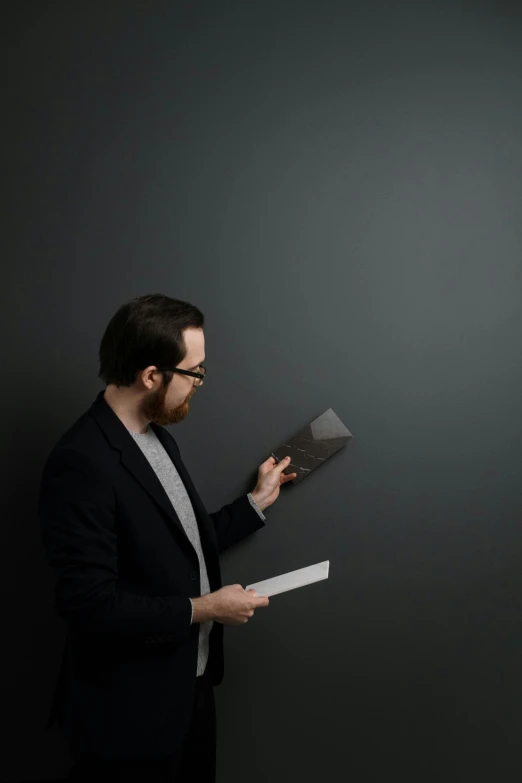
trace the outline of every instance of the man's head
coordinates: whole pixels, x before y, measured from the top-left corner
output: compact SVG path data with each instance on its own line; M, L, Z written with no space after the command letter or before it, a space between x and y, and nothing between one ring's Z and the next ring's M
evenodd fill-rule
M102 339L99 351L100 369L98 375L109 387L129 390L146 420L165 426L176 423L184 419L189 410L189 401L200 382L195 377L159 368L175 368L198 372L205 358L205 348L203 328L204 317L200 310L191 304L159 294L152 294L136 298L120 307L108 324Z

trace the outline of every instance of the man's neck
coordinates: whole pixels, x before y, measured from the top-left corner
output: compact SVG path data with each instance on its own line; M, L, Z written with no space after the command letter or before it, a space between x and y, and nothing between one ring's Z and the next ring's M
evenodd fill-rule
M139 411L139 398L131 389L118 389L116 386L108 385L104 393L103 398L126 427L133 432L139 434L144 434L147 430L149 422Z

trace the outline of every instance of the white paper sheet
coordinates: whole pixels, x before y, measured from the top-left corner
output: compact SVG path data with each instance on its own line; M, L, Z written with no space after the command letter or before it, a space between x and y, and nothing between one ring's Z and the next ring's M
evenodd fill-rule
M329 560L319 563L278 576L261 581L247 586L245 590L255 589L258 595L270 596L294 589L322 580L327 579L329 575Z

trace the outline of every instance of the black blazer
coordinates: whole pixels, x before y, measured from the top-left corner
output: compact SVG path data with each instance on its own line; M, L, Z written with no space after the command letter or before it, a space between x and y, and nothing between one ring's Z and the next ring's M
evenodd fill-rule
M49 563L57 575L55 595L57 613L66 621L67 639L48 724L58 723L70 739L74 751L124 757L163 756L175 752L190 723L197 666L199 624L191 624L190 598L201 595L198 558L157 476L123 423L104 399L102 389L92 405L59 440L45 462L39 497L39 513L43 541ZM150 423L153 430L171 458L190 496L198 523L211 591L221 588L219 553L265 525L245 494L216 513L208 514L185 468L176 442L166 428ZM207 672L215 686L223 679L223 624L215 622L210 634Z

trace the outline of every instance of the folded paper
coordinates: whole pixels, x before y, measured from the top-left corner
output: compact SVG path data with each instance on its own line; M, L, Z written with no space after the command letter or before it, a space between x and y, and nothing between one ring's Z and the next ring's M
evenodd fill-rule
M278 461L288 455L291 459L290 463L285 469L284 474L297 473L291 483L295 484L299 482L320 464L350 441L353 436L333 410L330 408L311 422L297 434L272 452Z
M247 590L254 589L258 595L270 596L301 587L322 580L327 579L329 575L329 560L328 560L304 568L293 571L249 585L245 589Z

